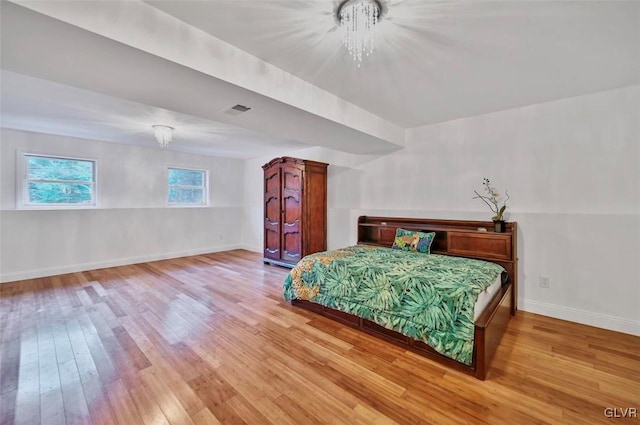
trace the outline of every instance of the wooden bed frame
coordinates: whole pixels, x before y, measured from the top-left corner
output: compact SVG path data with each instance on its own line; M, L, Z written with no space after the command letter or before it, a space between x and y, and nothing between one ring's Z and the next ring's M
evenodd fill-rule
M512 315L517 312L517 222L508 222L504 233L493 232L493 222L458 220L446 220L361 216L358 220L358 244L391 247L397 228L437 233L430 249L432 253L486 260L499 264L507 270L507 277L493 298L475 321L474 347L471 365L462 364L437 352L426 344L380 326L368 320L314 303L302 300L293 300L292 304L335 320L408 349L456 369L472 375L479 379L484 380L496 349ZM483 227L486 231L478 230Z

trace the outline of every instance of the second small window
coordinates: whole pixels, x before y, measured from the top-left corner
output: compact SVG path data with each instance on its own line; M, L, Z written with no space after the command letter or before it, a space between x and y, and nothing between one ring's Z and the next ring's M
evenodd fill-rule
M207 205L207 171L201 170L184 169L178 168L168 168L168 203L171 205Z

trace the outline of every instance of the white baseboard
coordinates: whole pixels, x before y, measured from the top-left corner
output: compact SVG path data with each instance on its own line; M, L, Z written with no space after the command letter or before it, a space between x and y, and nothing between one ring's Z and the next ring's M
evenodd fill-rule
M242 249L248 251L262 254L263 253L263 249L259 247L257 248L254 246L246 245L242 245L237 249Z
M615 331L640 336L640 321L636 321L619 317L572 308L525 299L523 303L519 305L520 309L529 312L560 319Z
M64 266L17 272L0 274L0 283L51 276L69 273L113 267L176 258L198 255L245 248L239 245L229 245L225 246L221 246L188 250L163 254L113 259L104 261L76 264Z

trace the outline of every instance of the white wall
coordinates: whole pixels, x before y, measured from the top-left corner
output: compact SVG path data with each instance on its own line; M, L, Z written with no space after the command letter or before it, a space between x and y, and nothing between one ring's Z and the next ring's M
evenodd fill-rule
M162 150L153 146L148 148L123 144L100 142L43 134L3 129L1 133L0 212L0 280L8 281L89 269L230 249L240 247L243 209L244 163L239 160L194 155ZM98 208L57 210L16 210L16 159L20 151L25 152L98 159ZM168 207L166 201L166 170L168 166L208 169L210 178L210 205L206 207Z
M407 132L407 148L369 164L363 174L362 206L372 210L391 209L404 215L489 219L491 215L480 201L472 199L472 188L480 189L482 177L489 177L501 191L508 187L511 198L508 218L519 222L520 292L519 306L525 310L599 326L640 334L640 85L627 88L536 105L413 129ZM544 289L539 286L540 274L550 277L550 289Z
M474 189L481 189L482 178L486 176L500 189L508 188L511 197L507 218L519 222L519 306L523 310L640 335L640 85L621 89L525 107L408 130L406 148L386 156L362 157L320 149L282 153L329 162L329 249L350 244L356 241L355 222L359 214L489 220L492 215L480 201L472 199ZM245 174L249 226L244 236L245 245L257 251L262 250L262 164L271 158L247 162ZM538 285L540 274L550 277L550 289L544 289Z

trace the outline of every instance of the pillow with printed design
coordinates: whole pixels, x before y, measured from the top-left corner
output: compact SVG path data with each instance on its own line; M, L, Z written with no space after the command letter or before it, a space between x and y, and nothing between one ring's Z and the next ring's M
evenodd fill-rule
M435 237L435 232L431 232L427 233L418 231L413 231L397 228L392 248L395 249L414 252L419 252L429 254L430 252L430 247Z

